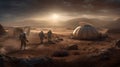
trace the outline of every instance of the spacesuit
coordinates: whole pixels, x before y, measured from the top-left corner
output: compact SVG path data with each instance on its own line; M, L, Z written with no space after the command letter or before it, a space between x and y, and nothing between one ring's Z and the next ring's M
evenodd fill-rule
M52 31L50 29L47 34L48 38L48 42L51 42L52 36Z
M28 42L27 37L26 39L26 34L25 33L21 33L19 37L20 41L21 41L21 45L20 49L21 49L25 50L26 46L26 42Z
M43 41L45 36L43 31L42 30L39 34L40 39L40 43L43 44Z

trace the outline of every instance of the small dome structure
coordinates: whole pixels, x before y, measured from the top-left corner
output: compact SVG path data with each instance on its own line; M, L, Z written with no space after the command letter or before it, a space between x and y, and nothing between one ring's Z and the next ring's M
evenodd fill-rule
M90 25L85 25L83 26L78 26L73 32L73 37L77 39L89 40L98 39L100 37L100 33L96 30L97 29Z

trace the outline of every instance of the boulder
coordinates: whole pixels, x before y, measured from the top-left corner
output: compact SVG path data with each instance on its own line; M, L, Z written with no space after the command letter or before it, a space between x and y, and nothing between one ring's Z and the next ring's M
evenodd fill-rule
M56 51L51 55L54 57L64 57L69 56L69 55L68 51L62 50L58 50L60 51Z
M111 60L110 59L110 53L108 52L106 52L99 55L101 61Z
M39 66L43 65L43 66L48 64L52 64L53 62L53 60L51 58L47 57L31 58L28 59L24 58L15 58L13 57L9 60L13 63L12 66L19 67L36 67L36 65Z
M0 67L4 67L4 60L2 55L0 55Z
M116 47L120 48L120 40L118 40L115 44Z
M63 38L58 38L60 37L54 39L55 42L60 42L64 40Z
M78 46L76 45L72 45L70 46L69 46L65 49L70 50L78 50Z
M80 55L80 53L78 52L74 52L73 55Z
M0 25L0 35L4 35L5 34L5 30L1 24Z

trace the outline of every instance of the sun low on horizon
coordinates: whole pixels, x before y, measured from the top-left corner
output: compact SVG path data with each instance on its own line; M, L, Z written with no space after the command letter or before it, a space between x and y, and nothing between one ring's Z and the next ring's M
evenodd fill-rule
M40 17L42 16L39 16L31 18L29 19L35 19L33 20L42 21L40 20L44 21L47 21L56 22L64 20L65 19L61 19L62 17L62 15L58 13L52 13L47 15Z
M53 15L52 13L50 17L51 21L56 22L60 20L61 18L62 17L58 14L56 13L53 13Z

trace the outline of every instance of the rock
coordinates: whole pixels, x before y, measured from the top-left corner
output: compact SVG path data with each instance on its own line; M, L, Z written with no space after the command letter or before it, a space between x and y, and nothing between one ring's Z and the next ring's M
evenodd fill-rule
M2 55L0 55L0 67L4 67L4 60Z
M56 44L56 43L52 41L48 41L47 44Z
M48 57L38 57L40 58L35 58L26 59L24 58L11 60L19 67L35 67L35 65L45 65L50 64L54 61L50 58Z
M115 44L116 47L120 48L120 40L118 40Z
M4 35L6 33L5 30L1 24L0 25L0 35Z
M39 58L33 58L29 59L29 63L32 64L37 64L40 63L38 64L48 63L52 63L53 60L51 58L47 57L41 57Z
M100 60L103 61L110 60L110 54L107 52L100 54Z
M68 50L78 50L78 46L76 45L70 45L72 46L68 46L67 49Z
M63 50L58 50L60 51L56 51L51 55L54 57L64 57L69 56L69 53L67 51Z
M80 55L80 53L78 52L74 52L73 55Z
M59 41L63 41L63 38L58 38Z
M58 38L60 37L54 39L55 42L59 42L63 41L63 38Z

